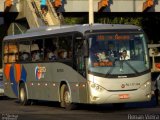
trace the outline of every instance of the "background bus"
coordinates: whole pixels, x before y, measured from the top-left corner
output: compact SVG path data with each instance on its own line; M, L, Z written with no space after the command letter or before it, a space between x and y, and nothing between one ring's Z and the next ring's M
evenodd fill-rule
M151 63L151 69L152 75L151 73L152 79L152 91L153 97L155 94L157 105L160 100L160 91L159 93L160 89L160 44L148 44L149 52L150 59Z
M123 103L132 102L149 101L151 98L151 75L149 61L148 51L146 43L146 37L142 29L136 26L130 25L93 24L92 26L88 25L78 25L54 27L44 27L37 29L33 29L24 34L8 36L4 38L3 45L3 59L5 94L10 97L18 98L23 105L29 104L31 100L36 100L59 101L62 107L69 109L73 107L74 103L100 104L111 103Z

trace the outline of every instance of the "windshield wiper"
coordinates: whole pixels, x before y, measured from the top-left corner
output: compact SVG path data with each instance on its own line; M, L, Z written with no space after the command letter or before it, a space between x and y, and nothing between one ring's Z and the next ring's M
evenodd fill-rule
M128 61L122 61L125 62L136 74L140 74L139 73ZM109 73L113 73L112 72L115 67L111 67L107 73L106 72L106 76L112 75ZM115 61L115 63L116 63L116 62Z
M115 67L116 61L118 60L115 60L113 66L113 68L112 66L106 74L106 76L112 75L109 73L113 73L112 72Z
M136 74L140 74L139 73L128 61L124 61Z
M112 72L115 67L111 67L107 73L106 72L106 76L112 75L110 73Z

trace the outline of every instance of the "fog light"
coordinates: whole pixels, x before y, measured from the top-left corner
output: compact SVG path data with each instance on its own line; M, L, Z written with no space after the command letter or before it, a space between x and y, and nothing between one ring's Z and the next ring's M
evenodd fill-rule
M90 96L92 101L95 101L99 98L97 96Z
M147 85L150 85L152 83L148 82L147 81Z
M151 95L149 94L148 93L147 98L151 98Z

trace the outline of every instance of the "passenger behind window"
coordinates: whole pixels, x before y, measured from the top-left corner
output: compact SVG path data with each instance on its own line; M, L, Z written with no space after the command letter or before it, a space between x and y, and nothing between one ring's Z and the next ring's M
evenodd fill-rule
M68 53L68 58L71 59L72 57L72 52L70 50Z
M20 54L20 59L21 61L25 61L29 60L29 53L25 52L21 53Z
M19 45L19 53L20 61L26 61L30 59L30 45L21 43Z
M62 49L58 51L58 57L61 59L66 59L67 57L67 51L63 49Z
M39 44L32 44L31 47L31 51L32 61L38 61L42 60L43 56L43 49L42 48L40 49L38 45Z
M57 56L56 51L53 52L52 50L48 49L48 54L47 52L48 60L53 61L53 60L57 60Z
M33 51L32 54L32 61L37 61L41 60L40 53L39 51Z

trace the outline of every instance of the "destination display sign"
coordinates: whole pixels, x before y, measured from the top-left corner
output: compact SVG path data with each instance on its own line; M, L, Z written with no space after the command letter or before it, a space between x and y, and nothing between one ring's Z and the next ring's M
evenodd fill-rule
M131 35L119 34L113 34L109 35L105 34L104 35L102 34L97 36L97 40L128 40L132 39L132 36Z

